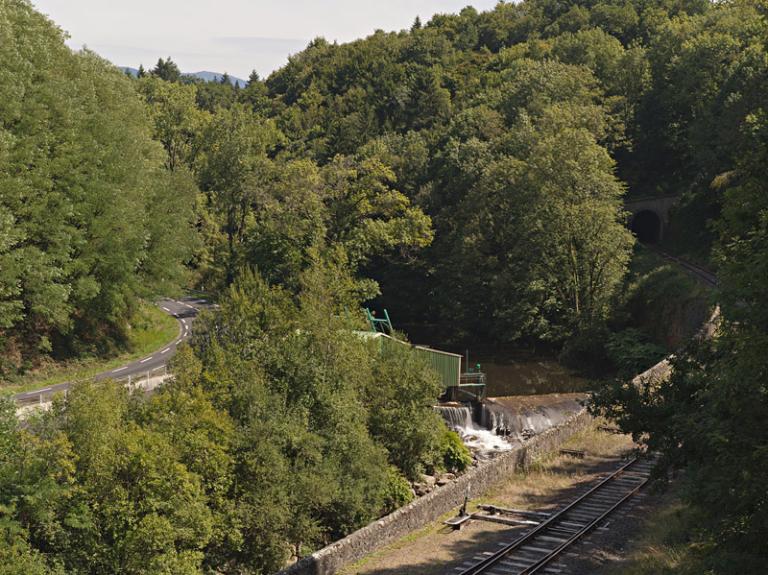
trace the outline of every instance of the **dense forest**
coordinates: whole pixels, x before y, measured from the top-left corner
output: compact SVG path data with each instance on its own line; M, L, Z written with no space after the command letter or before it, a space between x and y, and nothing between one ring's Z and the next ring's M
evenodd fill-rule
M64 45L65 34L23 0L0 1L0 378L32 369L40 360L108 352L122 346L137 301L191 286L211 294L222 307L198 320L193 341L175 360L176 381L146 400L110 383L82 385L45 415L20 424L9 401L0 408L0 574L71 573L271 573L290 558L344 535L410 499L408 481L425 471L462 470L468 454L429 407L440 390L433 374L404 349L380 352L355 334L364 304L387 307L404 322L426 325L451 340L546 348L581 366L610 358L626 376L637 366L626 358L648 345L651 329L625 329L627 273L635 244L622 207L625 196L680 194L666 248L717 268L721 329L715 340L694 343L677 355L674 379L656 390L609 382L597 395L596 405L679 468L702 518L696 537L730 550L758 549L768 532L766 434L768 242L768 117L764 108L768 76L768 8L759 0L523 0L480 13L471 8L343 45L317 39L265 80L253 73L246 87L184 78L170 57L132 79L89 51L74 53Z

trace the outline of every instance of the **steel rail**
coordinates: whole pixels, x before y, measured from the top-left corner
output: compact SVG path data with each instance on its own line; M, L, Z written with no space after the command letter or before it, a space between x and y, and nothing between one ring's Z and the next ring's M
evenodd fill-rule
M695 275L706 283L713 287L717 287L718 283L717 275L702 267L692 263L682 258L667 253L655 247L649 245L643 244L643 246L660 256L682 267Z
M560 521L571 511L605 486L611 483L641 460L634 458L625 464L595 485L583 494L533 529L488 557L464 570L458 575L479 575L487 572L510 555L514 551L535 539L537 535L544 533L550 527ZM648 477L643 479L628 492L622 495L620 499L611 505L559 546L551 550L543 557L531 565L520 570L519 575L528 575L538 572L558 556L566 549L592 530L602 521L647 483Z
M570 539L532 566L522 571L520 575L533 575L543 569L569 547L575 543L581 538L593 530L602 521L622 505L628 499L636 494L650 479L644 477L639 484L592 522L580 531L573 535Z

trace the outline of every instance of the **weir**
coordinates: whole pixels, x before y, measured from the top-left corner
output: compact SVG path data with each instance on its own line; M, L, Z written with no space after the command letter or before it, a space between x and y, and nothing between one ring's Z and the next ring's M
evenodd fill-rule
M493 431L475 423L473 419L473 408L466 406L436 406L436 410L442 415L448 426L459 434L465 445L477 455L479 459L483 459L495 453L500 453L512 449L513 444L505 438L498 435Z
M532 437L561 424L583 409L583 396L579 394L549 394L536 396L523 396L500 398L488 398L481 402L440 404L436 408L448 425L459 434L466 445L480 458L492 456L494 452L505 451L528 440Z

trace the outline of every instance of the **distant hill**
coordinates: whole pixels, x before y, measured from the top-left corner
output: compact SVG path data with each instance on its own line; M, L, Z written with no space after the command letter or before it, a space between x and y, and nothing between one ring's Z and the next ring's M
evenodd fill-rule
M216 81L216 82L220 81L223 76L223 74L207 71L199 71L201 72L189 73L183 73L184 76L196 77L207 82ZM229 80L233 85L237 84L241 87L245 87L247 81L233 76L229 76Z
M201 72L187 73L182 73L183 76L197 78L206 82L219 82L224 75L220 73L207 71L199 71ZM233 85L237 84L241 87L246 87L247 81L233 76L229 76L229 80ZM138 73L138 69L130 67L120 66L119 69L135 77Z

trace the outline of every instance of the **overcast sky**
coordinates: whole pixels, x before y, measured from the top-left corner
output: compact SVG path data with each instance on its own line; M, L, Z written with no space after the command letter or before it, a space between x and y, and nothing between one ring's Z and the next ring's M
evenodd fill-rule
M120 66L152 67L159 57L171 56L185 72L209 71L226 72L245 79L253 68L264 76L285 63L289 54L298 52L312 39L319 36L343 42L366 36L378 29L390 31L409 28L417 14L426 22L434 13L453 13L470 3L479 10L491 9L498 0L157 0L33 0L33 4L71 35L69 44L76 49L85 45Z

